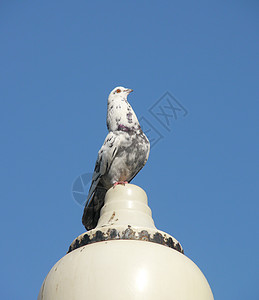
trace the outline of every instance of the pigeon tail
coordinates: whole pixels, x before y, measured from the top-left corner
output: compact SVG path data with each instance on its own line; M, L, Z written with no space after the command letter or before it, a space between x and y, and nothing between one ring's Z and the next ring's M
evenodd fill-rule
M86 230L90 230L96 227L100 216L100 211L104 204L104 199L107 191L108 190L103 187L97 187L95 191L90 200L89 204L85 206L84 212L82 218L82 222L86 229Z

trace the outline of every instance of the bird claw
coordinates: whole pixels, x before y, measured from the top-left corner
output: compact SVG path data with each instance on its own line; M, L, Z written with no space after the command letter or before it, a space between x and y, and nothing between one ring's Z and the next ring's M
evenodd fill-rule
M129 183L126 181L117 181L119 182L115 182L113 185L113 189L114 188L118 185L122 185L126 186L124 185Z

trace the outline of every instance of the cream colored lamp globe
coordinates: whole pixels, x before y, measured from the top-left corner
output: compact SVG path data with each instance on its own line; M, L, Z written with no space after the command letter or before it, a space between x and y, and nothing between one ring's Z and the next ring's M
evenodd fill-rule
M214 300L213 296L208 282L198 267L188 258L183 254L183 250L178 241L168 234L157 229L154 224L151 211L147 204L147 195L140 187L130 184L119 185L109 190L106 195L105 204L101 211L101 216L96 228L81 235L72 243L67 254L56 263L45 278L39 293L38 300L101 300L105 299L114 300L193 300Z

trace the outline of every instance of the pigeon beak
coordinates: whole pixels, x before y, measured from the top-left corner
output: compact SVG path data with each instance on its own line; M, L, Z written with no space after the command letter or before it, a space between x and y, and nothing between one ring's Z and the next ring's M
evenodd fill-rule
M134 89L127 89L125 90L128 94L134 91L132 90Z

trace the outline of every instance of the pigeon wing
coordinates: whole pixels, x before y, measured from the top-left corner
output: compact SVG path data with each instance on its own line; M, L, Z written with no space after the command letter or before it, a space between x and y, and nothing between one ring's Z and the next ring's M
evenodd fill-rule
M99 151L92 179L92 183L90 187L88 196L86 204L86 207L89 203L89 200L91 200L92 196L96 189L101 178L108 172L111 165L116 155L118 149L119 141L119 136L114 134L113 132L109 132L105 140L103 145Z
M107 189L100 180L104 176L108 173L111 165L112 164L117 152L120 139L118 135L117 135L112 132L110 132L107 136L101 149L99 150L97 160L95 166L94 173L92 179L92 183L89 192L87 200L82 218L82 222L86 229L89 230L96 227L98 220L100 216L100 210L103 205L105 196Z

